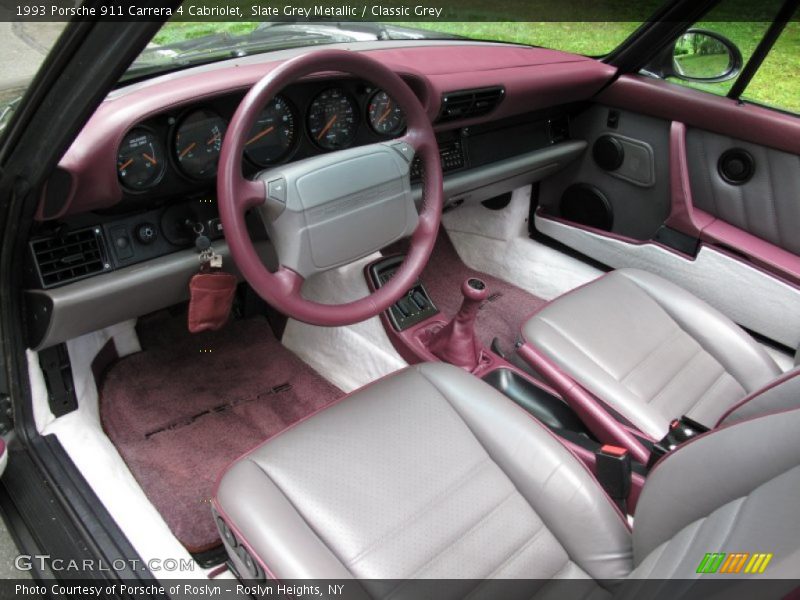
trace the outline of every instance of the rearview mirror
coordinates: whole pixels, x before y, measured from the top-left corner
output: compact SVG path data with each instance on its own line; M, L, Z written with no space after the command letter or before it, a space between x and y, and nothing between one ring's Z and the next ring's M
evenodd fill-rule
M645 69L646 73L661 78L672 77L686 81L710 83L722 82L735 78L739 73L743 64L741 52L735 44L727 38L715 32L702 29L689 29L670 46L660 53L656 59Z

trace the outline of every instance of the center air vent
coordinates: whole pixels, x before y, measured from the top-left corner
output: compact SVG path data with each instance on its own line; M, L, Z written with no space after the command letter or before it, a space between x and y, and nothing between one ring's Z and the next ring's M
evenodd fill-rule
M89 228L50 237L33 240L30 245L43 288L48 288L78 280L110 269L101 234L99 229Z
M442 106L438 121L441 122L475 117L487 114L497 106L504 97L505 91L502 87L487 88L449 92L445 93L442 98Z

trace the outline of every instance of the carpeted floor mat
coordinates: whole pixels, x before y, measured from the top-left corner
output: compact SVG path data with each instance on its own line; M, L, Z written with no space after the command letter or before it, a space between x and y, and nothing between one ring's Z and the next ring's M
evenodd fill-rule
M222 331L191 335L186 329L186 315L174 317L161 313L139 322L138 330L143 351L123 359L110 368L101 386L101 417L104 428L148 497L163 517L176 537L190 552L197 553L212 549L220 543L210 510L210 498L219 475L230 462L249 449L315 410L343 395L276 340L265 320L257 319L230 322Z
M439 233L431 258L423 272L421 279L433 301L445 317L449 318L456 314L462 302L461 287L464 280L470 277L478 277L485 281L489 289L489 296L480 309L476 323L476 330L479 340L488 348L495 337L499 339L504 350L509 352L514 346L525 320L546 301L496 277L472 269L463 263L446 233L442 228ZM406 245L402 242L393 245L383 251L386 254L406 251Z

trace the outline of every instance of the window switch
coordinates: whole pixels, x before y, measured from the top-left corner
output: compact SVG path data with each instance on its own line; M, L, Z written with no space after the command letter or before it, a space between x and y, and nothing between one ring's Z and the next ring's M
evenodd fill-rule
M419 291L415 291L411 296L411 298L416 305L420 311L425 310L428 306L428 302L426 297Z
M404 297L397 301L396 305L398 309L404 317L410 316L414 311L408 299Z

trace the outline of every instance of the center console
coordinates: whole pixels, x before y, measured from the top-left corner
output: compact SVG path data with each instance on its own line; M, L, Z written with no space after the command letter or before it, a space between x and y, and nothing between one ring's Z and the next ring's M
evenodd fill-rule
M410 290L387 311L385 315L394 331L402 332L419 323L436 316L439 312L421 281L418 280ZM368 267L367 278L372 290L376 290L388 282L402 264L404 255L394 255L373 263Z
M551 431L594 472L599 457L605 459L604 449L614 447L604 445L569 404L535 372L522 361L485 347L475 338L472 326L477 315L477 304L491 291L481 287L482 281L471 278L464 282L461 291L465 299L458 314L453 316L441 314L430 296L422 280L417 280L404 296L381 315L384 328L396 350L410 364L431 361L444 361L469 371L509 398ZM387 283L401 265L405 257L400 254L380 258L366 267L365 274L370 290L375 291ZM622 501L627 510L632 511L644 482L646 466L633 461L630 479L630 490ZM471 345L475 346L475 357L462 361Z

